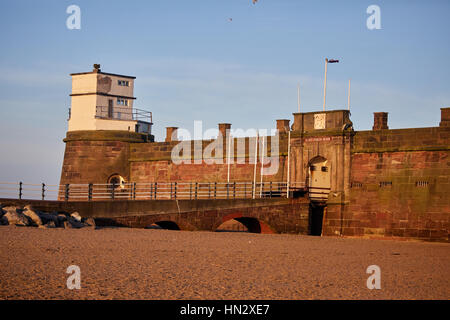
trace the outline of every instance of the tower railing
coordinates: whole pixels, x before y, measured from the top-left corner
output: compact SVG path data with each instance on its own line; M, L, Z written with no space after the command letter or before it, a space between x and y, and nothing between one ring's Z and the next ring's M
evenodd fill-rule
M124 120L145 122L148 123L152 123L152 112L136 108L125 106L112 106L114 107L106 106L96 106L96 113L95 117L101 119Z

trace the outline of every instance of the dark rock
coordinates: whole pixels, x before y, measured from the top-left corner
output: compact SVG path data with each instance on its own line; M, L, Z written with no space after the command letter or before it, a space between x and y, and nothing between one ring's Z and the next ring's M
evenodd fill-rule
M34 211L31 205L26 205L22 213L26 216L32 221L32 225L39 226L43 224L41 219L38 214Z
M84 217L83 222L87 228L88 227L95 228L96 224L95 226L95 221L94 219L90 217L91 218L85 218Z
M50 221L44 226L47 228L55 228L57 227L54 221Z
M80 221L76 220L75 218L69 217L68 221L72 228L76 228L78 229L84 227L84 224Z
M46 225L47 224L51 221L53 221L56 226L58 225L58 219L56 215L54 214L47 213L43 212L38 212L38 214L41 219L42 223Z
M82 220L82 217L80 216L78 212L72 212L74 213L70 214L70 217L74 219L79 222L83 221Z

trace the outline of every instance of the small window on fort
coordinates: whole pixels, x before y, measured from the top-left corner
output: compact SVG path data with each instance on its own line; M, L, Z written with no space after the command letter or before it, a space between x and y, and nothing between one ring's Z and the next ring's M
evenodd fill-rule
M392 186L392 182L390 181L381 181L379 185L379 186L383 188L384 187L390 187Z
M316 171L317 169L317 167L315 166L311 166L310 169L312 171Z
M428 187L429 183L428 181L416 181L415 186L418 187Z
M129 100L125 99L118 98L117 101L117 105L129 106L128 105L128 101Z
M328 172L328 167L324 166L322 166L321 169L322 172Z
M122 80L118 80L118 85L121 86L129 86L129 81Z

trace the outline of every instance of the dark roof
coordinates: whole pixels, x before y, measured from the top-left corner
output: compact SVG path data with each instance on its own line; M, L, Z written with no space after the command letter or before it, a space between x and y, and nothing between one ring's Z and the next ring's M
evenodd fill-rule
M94 74L95 73L105 75L115 76L127 78L134 79L136 79L137 78L133 76L129 76L123 75L110 73L100 72L93 71L89 72L73 73L69 74L72 76L77 75Z

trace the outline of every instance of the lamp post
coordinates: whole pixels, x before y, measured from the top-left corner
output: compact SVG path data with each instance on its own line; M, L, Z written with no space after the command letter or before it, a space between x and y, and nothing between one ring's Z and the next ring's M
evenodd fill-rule
M339 61L340 60L336 60L330 59L329 61L327 57L325 60L325 70L324 85L323 102L323 111L325 111L326 97L326 93L327 75L327 64L330 63L338 63Z

